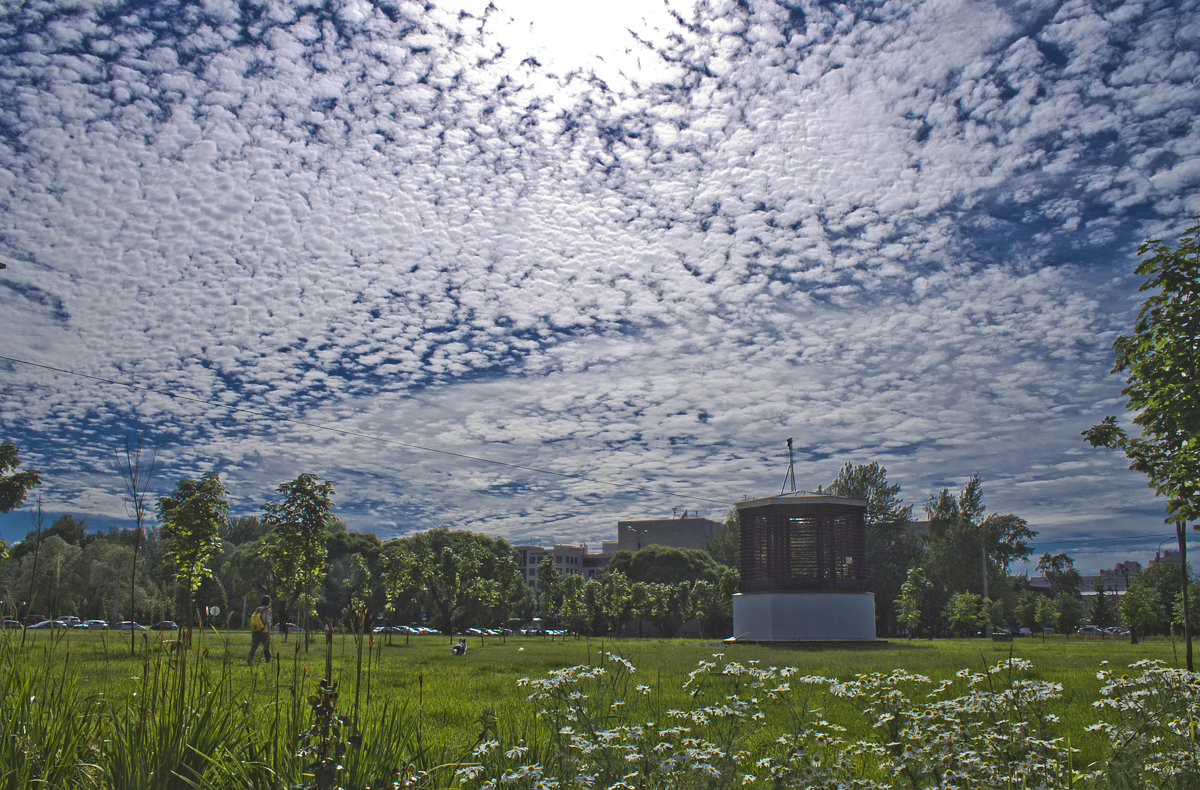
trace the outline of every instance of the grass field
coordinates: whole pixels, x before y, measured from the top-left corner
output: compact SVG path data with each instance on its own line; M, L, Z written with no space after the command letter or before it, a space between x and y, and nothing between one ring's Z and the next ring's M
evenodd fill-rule
M1183 647L1161 639L1135 645L1116 639L914 640L861 648L740 645L694 640L604 640L569 637L472 637L465 657L452 656L448 637L394 635L364 642L361 654L352 636L335 635L329 654L321 634L304 650L302 637L274 638L275 662L247 667L248 633L196 632L189 648L175 646L176 633L137 633L132 657L127 632L35 631L8 633L6 653L14 674L46 694L69 692L69 702L102 710L97 728L125 722L141 734L151 718L168 722L145 751L169 751L170 728L191 729L195 711L175 708L186 703L204 707L205 722L261 744L249 747L250 760L235 747L220 746L242 763L279 775L279 786L300 786L318 755L309 752L303 765L285 759L320 738L300 738L317 717L313 694L329 659L338 687L336 713L362 722L363 737L377 750L388 740L390 750L381 760L398 760L407 767L397 775L435 777L431 785L449 784L450 768L475 759L486 764L487 744L510 752L508 759L493 755L490 771L505 760L516 765L533 755L545 760L568 719L574 729L581 717L602 728L655 722L659 730L686 719L688 711L703 710L706 738L748 754L768 747L781 733L817 731L813 721L843 729L846 741L878 741L879 718L867 696L830 693L826 685L795 680L805 675L848 681L856 677L900 670L947 682L956 693L968 685L955 674L964 669L982 674L1013 657L1032 663L1024 677L1062 685L1061 696L1038 705L1054 735L1079 750L1070 763L1080 769L1109 757L1106 735L1089 729L1103 714L1094 705L1103 684L1096 674L1105 663L1118 670L1144 658L1179 667ZM567 696L531 702L529 679L549 678L560 668L605 664L620 671L576 682L572 687L598 705L589 712L562 712L575 704ZM721 670L731 666L752 669L795 667L787 693L753 691L746 676ZM738 696L760 708L759 718L742 722L714 704ZM163 767L133 765L139 754L121 754L134 787L139 776L162 775ZM260 784L263 774L242 776L227 766L220 775L232 786ZM95 763L109 765L113 750L81 744L83 752L99 750ZM88 778L114 786L111 767ZM689 684L689 675L705 662L716 663ZM321 735L330 750L346 735ZM604 657L605 653L624 658L634 670ZM120 712L141 709L143 715L125 719ZM214 767L187 767L198 777Z

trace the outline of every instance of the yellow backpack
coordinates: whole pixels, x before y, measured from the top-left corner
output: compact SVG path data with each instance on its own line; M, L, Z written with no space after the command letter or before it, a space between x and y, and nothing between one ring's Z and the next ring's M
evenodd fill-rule
M265 625L260 611L256 609L251 615L250 620L250 626L252 631L257 632L264 631Z

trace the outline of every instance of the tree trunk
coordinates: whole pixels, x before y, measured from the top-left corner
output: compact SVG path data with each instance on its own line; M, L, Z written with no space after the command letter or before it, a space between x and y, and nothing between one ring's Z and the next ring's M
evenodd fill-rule
M1180 564L1183 610L1183 627L1185 643L1186 669L1190 672L1194 671L1193 666L1192 636L1190 624L1189 601L1189 582L1187 570L1186 535L1186 523L1180 521L1176 526L1178 543L1180 551Z
M131 656L136 655L136 638L135 629L133 623L136 622L135 610L136 594L136 577L137 559L141 544L142 530L139 522L136 531L130 582L130 597L129 610L130 632L130 642Z

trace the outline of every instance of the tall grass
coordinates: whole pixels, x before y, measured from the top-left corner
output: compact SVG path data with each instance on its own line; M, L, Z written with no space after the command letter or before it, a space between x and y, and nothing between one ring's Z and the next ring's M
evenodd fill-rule
M1131 787L1152 764L1163 788L1193 788L1184 753L1195 746L1195 701L1184 692L1197 682L1159 666L1156 680L1128 686L1099 670L1150 658L1173 664L1171 644L1041 640L902 642L867 650L724 645L690 641L514 638L473 643L465 657L451 657L447 638L423 637L394 642L327 636L323 650L302 653L299 641L275 640L272 662L247 667L248 635L203 631L190 638L148 633L139 637L138 655L109 649L103 632L29 632L24 646L10 635L0 637L0 787L231 788L560 787L722 787L743 782L762 787ZM1158 695L1161 722L1137 706L1152 687ZM932 767L966 778L955 785Z

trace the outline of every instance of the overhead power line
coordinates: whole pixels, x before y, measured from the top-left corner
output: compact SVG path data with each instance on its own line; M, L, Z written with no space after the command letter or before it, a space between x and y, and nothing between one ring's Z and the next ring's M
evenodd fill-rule
M375 441L408 449L431 453L513 469L603 485L662 496L684 497L729 507L728 501L669 490L658 490L640 486L526 465L513 463L404 441L392 438L269 413L257 409L230 404L175 392L168 392L144 385L121 381L0 354L0 360L12 362L80 378L159 395L167 398L230 410L260 418L329 432L349 437Z
M1159 533L1155 534L1145 534L1121 536L1096 536L1084 538L1038 539L1037 543L1052 546L1081 543L1105 543L1144 540L1152 540L1157 541L1175 537L1175 533Z

